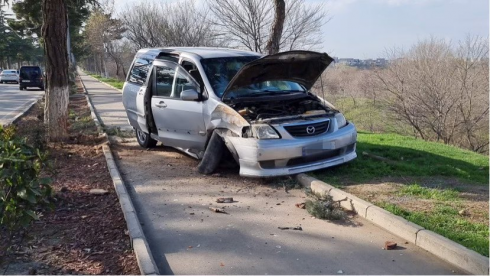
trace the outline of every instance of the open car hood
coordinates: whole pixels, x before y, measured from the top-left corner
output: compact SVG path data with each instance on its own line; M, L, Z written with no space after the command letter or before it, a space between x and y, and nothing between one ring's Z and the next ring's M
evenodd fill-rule
M229 83L222 96L222 99L225 99L228 92L256 83L267 81L281 80L286 81L292 81L301 84L309 91L316 81L333 60L328 54L309 51L289 51L266 56L248 63L241 68Z

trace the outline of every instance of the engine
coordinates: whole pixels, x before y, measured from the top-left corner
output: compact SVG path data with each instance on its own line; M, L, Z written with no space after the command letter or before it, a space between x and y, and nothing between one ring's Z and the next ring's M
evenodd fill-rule
M251 102L237 103L232 107L244 118L251 123L259 122L268 119L302 115L324 115L329 113L332 111L321 104L318 100L309 97L299 99L284 101Z

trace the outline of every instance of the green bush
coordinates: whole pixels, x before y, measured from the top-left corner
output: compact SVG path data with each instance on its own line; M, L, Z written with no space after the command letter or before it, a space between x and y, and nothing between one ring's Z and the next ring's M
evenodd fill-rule
M15 132L14 127L10 127L4 128L0 125L0 225L12 229L22 226L26 226L33 220L37 220L38 216L36 212L39 208L46 206L50 206L50 199L52 195L52 189L50 185L51 178L41 177L41 173L42 169L47 167L47 154L27 144L27 139L19 139L14 136Z

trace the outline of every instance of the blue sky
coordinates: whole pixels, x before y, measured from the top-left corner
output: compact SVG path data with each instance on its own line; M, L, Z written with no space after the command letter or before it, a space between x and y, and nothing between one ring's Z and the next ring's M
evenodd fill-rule
M489 37L489 0L483 0L305 0L311 3L324 3L330 20L323 28L323 45L316 50L326 51L333 56L341 57L366 58L384 57L386 49L395 47L408 48L418 41L432 36L456 42L465 38L467 34ZM141 2L143 0L114 0L116 5L117 9L133 3ZM152 1L176 1L174 0L148 0ZM200 3L204 0L196 0Z
M368 58L383 57L386 49L396 47L408 48L418 41L432 36L455 42L464 39L468 34L489 37L489 0L326 0L326 5L331 19L324 27L324 50L334 56L343 57Z

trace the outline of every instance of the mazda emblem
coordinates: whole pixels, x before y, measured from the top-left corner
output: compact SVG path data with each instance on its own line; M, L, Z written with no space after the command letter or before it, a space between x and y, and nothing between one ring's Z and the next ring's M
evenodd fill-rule
M313 126L309 126L306 128L306 132L309 134L314 134L315 132L315 127Z

